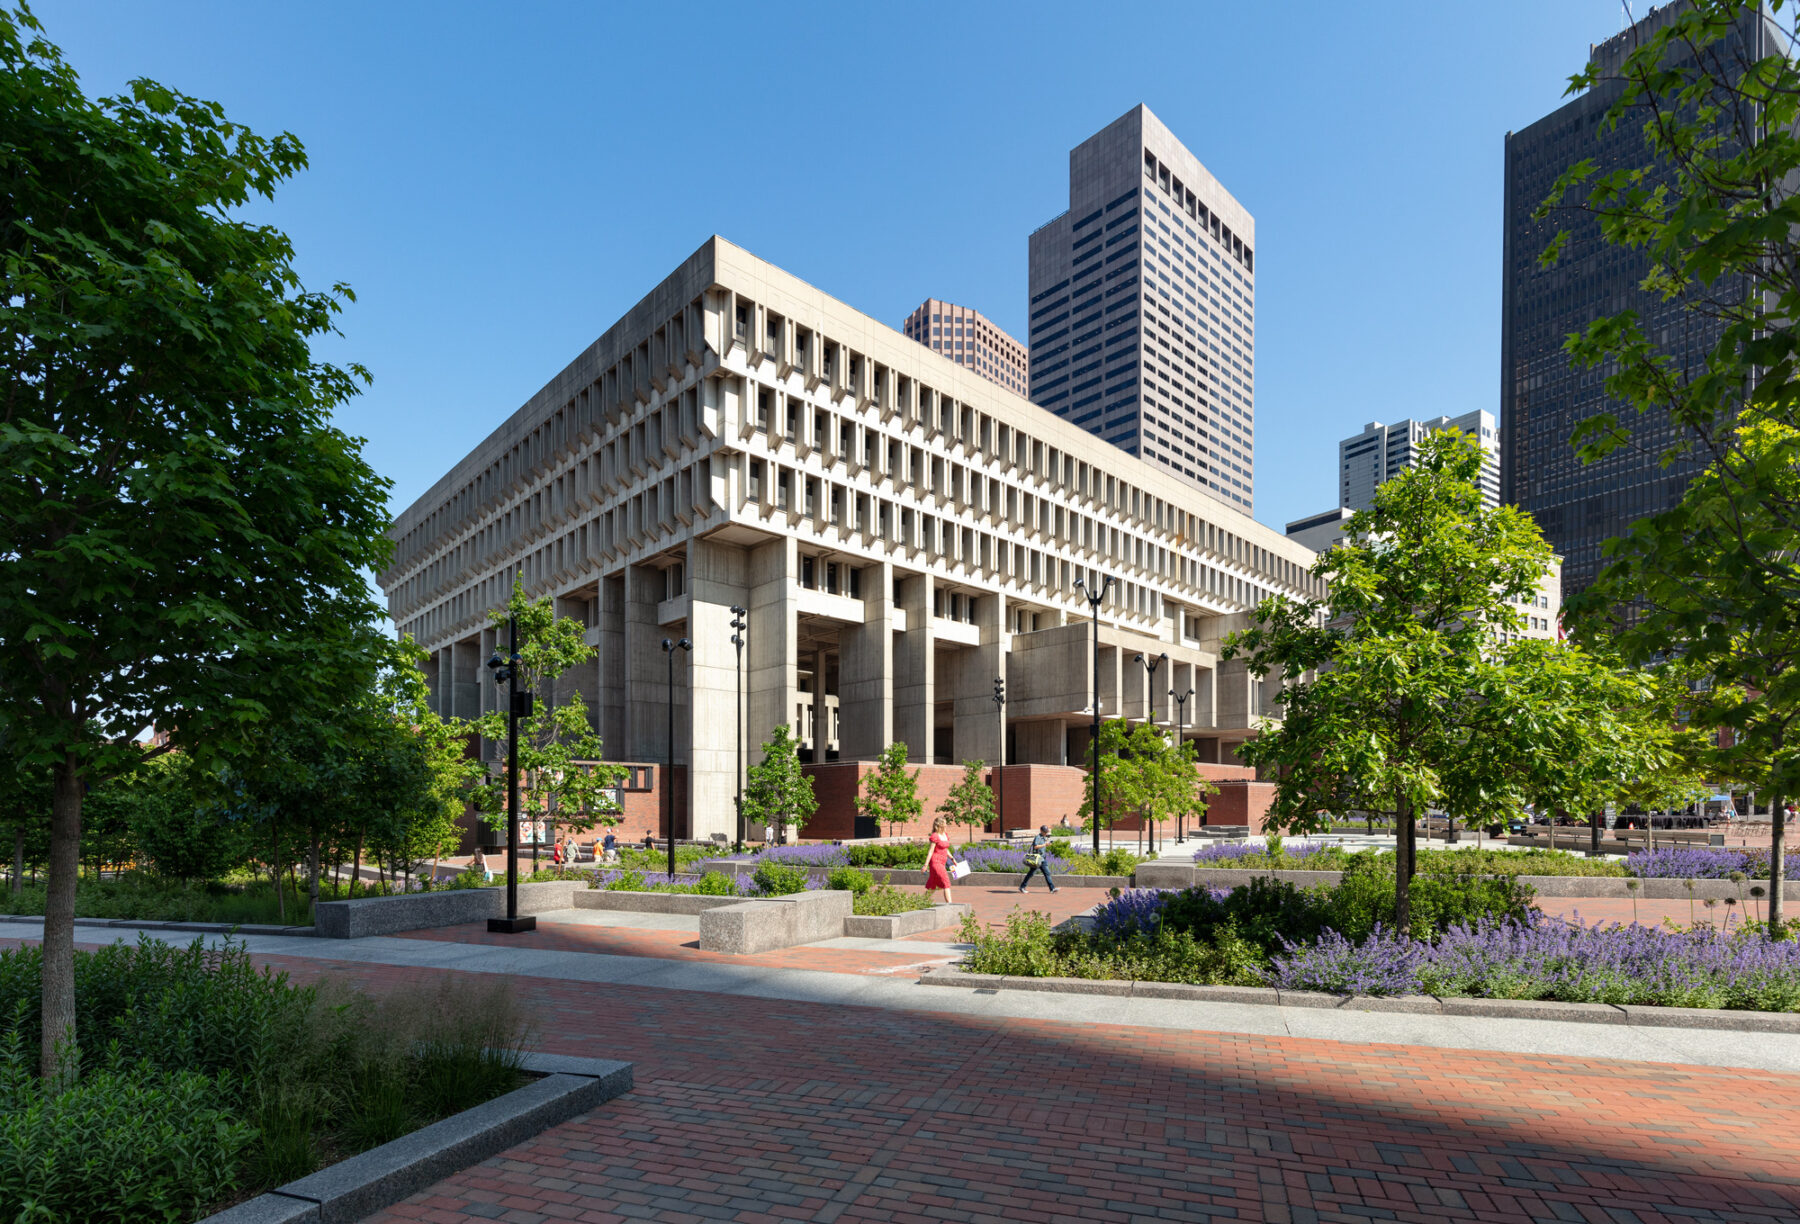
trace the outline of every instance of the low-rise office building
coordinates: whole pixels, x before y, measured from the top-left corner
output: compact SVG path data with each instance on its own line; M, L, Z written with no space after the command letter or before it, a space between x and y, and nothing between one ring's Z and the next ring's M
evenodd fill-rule
M464 717L497 706L485 661L497 643L487 613L503 604L515 578L585 624L597 658L561 679L552 700L579 691L592 709L609 760L673 763L677 833L699 837L732 829L741 713L751 757L777 724L793 725L814 762L871 760L896 739L922 764L980 760L1068 767L1084 761L1092 711L1095 630L1083 592L1114 578L1098 619L1100 712L1184 727L1205 760L1226 764L1271 707L1241 664L1221 661L1221 641L1269 593L1318 594L1306 572L1314 554L1156 465L1133 457L723 240L713 237L396 519L394 561L379 577L397 627L426 647L437 708ZM662 640L687 638L670 683ZM732 607L748 610L742 656L733 644ZM1134 659L1169 656L1151 680Z

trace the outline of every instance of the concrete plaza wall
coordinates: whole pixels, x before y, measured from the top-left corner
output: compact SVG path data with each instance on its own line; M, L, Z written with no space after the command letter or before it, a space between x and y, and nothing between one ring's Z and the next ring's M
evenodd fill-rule
M318 903L314 911L314 926L319 937L350 939L477 922L505 915L506 888L499 887L433 890L429 892ZM519 884L518 909L523 914L571 907L574 892L587 889L585 883L570 881Z
M700 944L701 950L733 954L753 954L842 936L853 905L853 895L847 891L821 890L781 897L742 901L730 905L708 909L700 914Z

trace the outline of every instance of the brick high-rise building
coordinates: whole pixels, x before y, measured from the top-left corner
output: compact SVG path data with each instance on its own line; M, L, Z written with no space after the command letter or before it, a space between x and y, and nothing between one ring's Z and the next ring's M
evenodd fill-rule
M1070 151L1069 209L1034 232L1029 239L1031 399L1063 418L1206 491L1247 515L1253 510L1255 221L1146 106L1139 106Z
M938 299L926 299L902 324L902 332L944 356L1021 396L1026 395L1028 387L1027 348L979 312Z

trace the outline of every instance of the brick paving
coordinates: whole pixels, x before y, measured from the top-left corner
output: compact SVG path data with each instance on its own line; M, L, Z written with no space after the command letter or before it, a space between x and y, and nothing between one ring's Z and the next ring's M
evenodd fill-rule
M637 1219L677 1221L1016 1221L1237 1220L1321 1224L1355 1221L1791 1222L1800 1216L1800 1076L1653 1064L972 1017L514 978L541 1025L540 1047L634 1061L634 1092L371 1217L376 1224L570 1220L598 1224ZM302 977L324 971L382 988L444 972L268 958Z

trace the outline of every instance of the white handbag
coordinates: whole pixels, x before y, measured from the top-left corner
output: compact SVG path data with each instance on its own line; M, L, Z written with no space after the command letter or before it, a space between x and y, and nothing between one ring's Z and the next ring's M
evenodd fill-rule
M972 869L966 861L961 859L951 859L949 867L949 874L953 880L960 880L970 874Z

